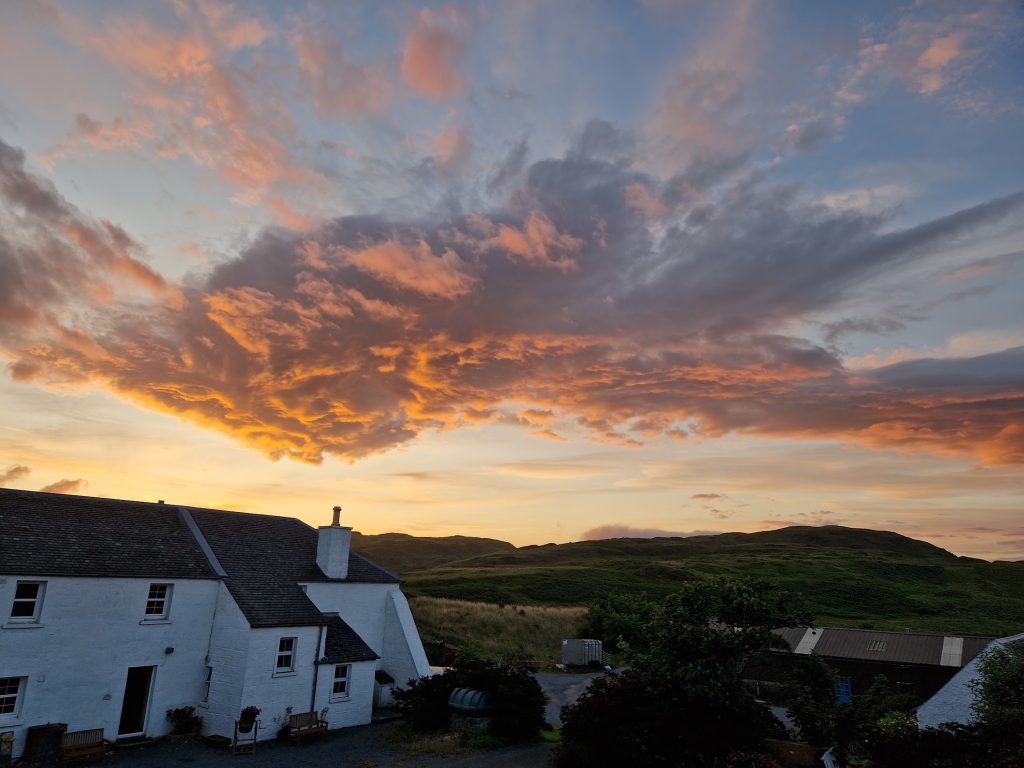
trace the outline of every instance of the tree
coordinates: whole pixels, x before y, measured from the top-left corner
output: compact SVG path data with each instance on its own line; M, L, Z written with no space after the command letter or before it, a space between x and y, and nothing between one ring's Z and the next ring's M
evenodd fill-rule
M780 734L781 726L743 683L741 672L749 661L768 654L777 641L771 629L809 622L803 604L793 595L764 580L719 580L686 584L683 589L655 605L627 653L632 672L596 683L574 706L563 709L562 743L554 756L557 768L620 766L730 766L753 761L765 736Z
M802 740L817 746L830 746L835 742L837 716L839 711L835 691L837 675L819 655L813 653L797 660L788 680L785 691L788 713L798 727Z
M997 647L983 654L979 662L979 678L970 683L974 697L973 709L979 721L988 725L1018 725L1024 727L1024 640Z
M637 646L641 643L641 633L653 607L652 601L644 594L613 592L600 598L589 605L583 629L584 636L602 640L606 648L610 650L618 649L620 645L626 648Z

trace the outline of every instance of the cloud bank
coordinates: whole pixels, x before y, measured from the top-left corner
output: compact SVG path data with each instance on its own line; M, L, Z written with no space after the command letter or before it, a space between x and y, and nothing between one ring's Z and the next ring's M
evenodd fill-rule
M580 429L596 440L632 446L659 437L718 436L727 433L849 439L876 446L901 446L974 456L991 464L1024 462L1024 347L975 358L912 361L873 370L848 371L833 351L780 329L844 299L879 273L927 258L933 249L983 233L1024 209L1024 193L1000 197L909 228L893 229L882 214L833 209L807 202L793 185L769 184L735 166L712 174L698 160L668 179L645 175L605 151L622 138L611 125L596 122L563 157L539 159L527 168L522 184L495 208L436 220L394 220L383 215L338 217L305 234L273 227L203 278L173 285L147 266L143 249L117 225L85 215L65 200L52 184L27 169L22 152L0 143L0 190L4 211L0 239L0 345L17 380L97 383L137 402L228 433L271 456L318 463L326 453L351 460L399 446L426 430L497 421L520 424L552 438ZM652 228L647 207L634 204L638 185L662 206L665 225ZM680 176L700 195L677 196Z

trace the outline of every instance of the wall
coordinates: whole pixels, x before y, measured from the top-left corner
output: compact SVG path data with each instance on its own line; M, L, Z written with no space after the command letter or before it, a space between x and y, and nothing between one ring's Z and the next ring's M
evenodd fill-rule
M385 616L385 603L388 592L397 589L397 585L381 584L365 584L329 582L309 582L304 584L307 595L322 612L338 613L345 622L379 655L383 656L383 651Z
M67 723L69 730L103 727L106 738L116 738L128 668L136 666L156 666L145 733L156 737L170 731L164 713L169 708L195 704L199 700L219 581L207 580L35 577L0 575L0 677L28 677L17 717L0 716L0 731L15 731L14 756L21 755L28 726L50 722ZM16 584L19 580L47 582L39 624L30 626L7 624ZM142 623L149 585L154 582L174 584L168 623Z
M431 675L431 670L406 598L399 590L393 590L388 595L385 617L384 668L392 675L398 688L405 688L409 680Z
M234 722L240 714L246 667L249 654L250 626L224 584L219 583L216 610L209 646L209 665L213 668L209 701L204 705L200 703L196 711L204 717L203 733L232 737Z
M321 611L338 613L381 658L378 666L393 676L398 686L403 687L409 679L429 675L430 671L420 638L406 600L397 584L349 584L325 582L305 583L307 595Z
M318 644L323 627L281 627L251 630L248 647L247 664L240 706L255 705L261 709L261 730L258 735L260 740L274 738L280 726L287 722L286 708L291 707L293 714L311 711L313 682L317 672ZM283 637L297 637L294 673L276 674L276 662L279 639Z
M377 665L376 661L351 663L348 697L341 700L332 700L332 692L334 664L321 664L318 669L317 706L318 713L326 707L328 711L326 718L330 729L366 724L371 721L373 708L374 675Z

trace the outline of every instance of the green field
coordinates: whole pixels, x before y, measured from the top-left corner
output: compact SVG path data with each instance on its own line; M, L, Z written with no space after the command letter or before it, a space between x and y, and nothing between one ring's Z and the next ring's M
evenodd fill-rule
M936 546L888 532L828 526L787 528L768 532L687 538L621 539L510 549L419 569L403 568L400 558L391 564L405 579L405 591L410 595L498 604L580 606L611 591L645 592L654 598L672 592L685 580L721 576L767 577L803 595L821 625L1001 636L1024 631L1024 562L996 563L958 557Z

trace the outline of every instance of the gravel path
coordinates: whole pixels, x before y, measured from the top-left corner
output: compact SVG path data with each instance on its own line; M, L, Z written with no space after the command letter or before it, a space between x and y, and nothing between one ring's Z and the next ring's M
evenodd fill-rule
M378 723L334 731L296 747L276 742L260 742L254 755L233 756L230 751L193 743L181 744L162 742L134 748L120 747L106 764L116 768L177 768L190 764L203 768L276 768L282 766L300 768L547 768L553 744L538 743L495 750L452 759L409 754L388 744L386 736L391 723ZM537 673L538 681L552 700L547 709L547 720L557 726L561 707L574 701L598 673L579 674Z

